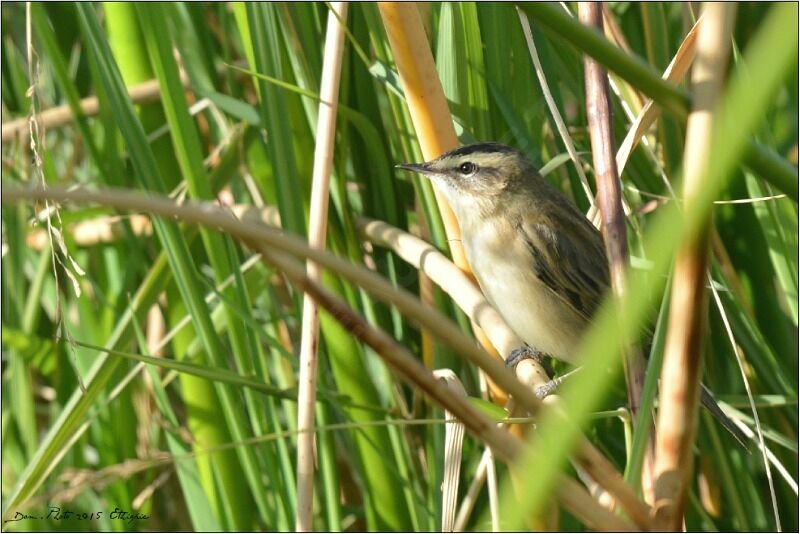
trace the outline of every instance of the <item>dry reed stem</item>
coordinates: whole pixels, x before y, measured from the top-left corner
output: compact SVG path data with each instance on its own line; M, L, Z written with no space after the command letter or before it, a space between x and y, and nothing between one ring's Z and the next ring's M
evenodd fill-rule
M652 100L648 100L638 115L620 146L617 153L616 160L618 172L622 173L631 154L649 128L660 114L661 110ZM675 55L661 78L677 84L681 82L695 58L696 48L696 39L702 18L702 16L694 25L684 39Z
M484 483L487 483L490 510L490 514L492 525L491 531L495 532L499 531L499 516L497 504L497 495L496 480L492 480L494 469L494 458L490 447L485 448L465 496L462 500L454 525L453 532L462 532L466 526L468 520L477 502L480 491Z
M360 218L356 221L360 232L372 243L390 248L403 259L425 273L443 290L451 296L456 304L475 322L481 326L497 349L502 352L508 347L518 346L518 338L484 297L448 259L431 245L410 234L383 222ZM584 467L601 486L620 500L620 504L639 525L649 525L648 508L640 503L631 489L604 456L587 440L583 439L575 454L575 461ZM538 365L525 366L521 364L516 376L532 391L549 380ZM530 413L534 413L529 404L523 407ZM531 363L526 359L525 364Z
M441 488L442 497L441 502L441 532L452 532L455 523L459 481L460 483L464 432L464 424L458 421L450 422L452 414L445 409L445 437L443 467L443 474ZM450 391L457 396L464 397L468 396L466 391L458 377L451 369L438 369L433 371L434 376L445 383Z
M109 189L100 192L83 189L68 190L58 186L44 190L40 188L23 190L6 185L2 189L3 202L44 199L60 202L96 203L119 209L139 211L172 218L216 228L248 242L265 243L284 252L310 259L337 274L361 286L382 300L394 305L403 313L423 324L461 355L485 371L496 383L514 396L516 400L529 411L535 412L541 404L530 389L522 384L499 362L477 347L438 311L420 304L418 300L403 290L394 287L380 276L323 251L310 248L300 239L266 226L251 224L235 218L222 208L207 204L186 203L179 206L169 199ZM587 468L595 479L617 498L630 517L635 518L648 513L649 508L637 499L628 486L614 484L622 477L607 460L601 455ZM562 476L559 481L570 480ZM569 495L559 497L569 500Z
M42 129L47 130L62 127L74 121L75 117L69 104L64 104L46 109L38 114L38 120ZM161 101L161 90L157 79L152 79L127 88L128 94L133 104L138 105L144 105ZM2 142L11 141L20 135L28 136L28 117L22 117L2 123ZM96 95L79 100L79 106L82 114L86 117L91 117L99 114L99 102ZM182 70L180 76L181 82L188 90L190 81Z
M406 3L380 2L379 8L403 89L406 102L424 159L431 160L459 145L445 96L435 66L419 8L412 2ZM435 183L431 183L442 220L452 256L456 264L466 272L471 273L462 245L459 225L450 205ZM421 332L422 336L423 359L430 369L433 365L434 344L427 330L423 328ZM420 295L423 301L429 304L433 303L432 285L421 275L420 280ZM491 343L482 343L485 349L491 353Z
M696 430L703 341L708 304L705 283L708 260L708 225L704 225L696 236L681 243L677 252L661 380L656 457L656 491L655 512L659 528L673 530L681 529L689 476L692 466L692 447ZM693 209L706 172L711 164L712 156L709 152L717 102L721 93L729 55L734 7L725 3L707 3L703 9L704 21L697 38L697 55L692 73L693 95L693 108L688 120L684 158L684 194L686 210Z
M602 218L602 232L610 267L612 289L618 298L623 298L626 290L625 273L629 263L627 243L626 222L621 200L621 188L614 155L614 142L612 128L612 113L609 95L607 73L597 62L585 56L584 63L586 90L586 103L595 173L598 191L598 202ZM629 399L632 415L636 418L644 375L644 366L639 367L640 374L633 374L637 362L629 361L633 369L626 369L629 386ZM602 14L599 2L581 2L578 7L581 23L598 28L602 31Z
M491 306L478 288L473 284L468 276L455 266L453 262L432 245L422 239L382 221L360 217L356 221L356 226L363 237L374 244L391 249L401 258L426 275L451 297L454 301L486 334L493 346L501 353L508 353L524 344L517 335L513 332L499 313Z
M344 40L343 26L347 19L348 4L344 2L334 2L331 7L327 23L318 117L311 191L308 242L310 247L324 249L326 240L331 170L332 166ZM295 530L307 533L313 529L313 502L315 449L315 433L307 430L315 428L316 390L319 336L319 315L317 302L306 292L303 298L301 345L299 357L297 426L300 433L297 439L297 504ZM319 266L309 261L306 266L309 278L317 282L322 278Z
M310 279L296 261L274 253L259 242L245 239L249 245L260 252L263 258L279 268L296 287L309 294L346 329L376 352L392 369L403 377L410 385L423 391L441 407L459 419L471 434L492 448L501 459L510 464L520 453L524 445L471 405L465 398L455 394L418 361L408 350L382 331L371 327L364 318L348 308L346 304L316 282ZM630 524L600 506L585 489L569 478L561 475L557 484L557 498L564 507L588 526L595 529L625 532L635 530Z
M72 122L75 118L69 105L60 105L40 112L38 119L42 128L47 129L57 128ZM154 79L127 88L133 104L147 104L158 101L162 98L158 80ZM22 117L2 124L2 142L8 142L20 135L27 135L29 126L27 117ZM87 117L97 115L99 111L99 102L96 96L84 98L80 102L81 112ZM181 80L186 87L189 80L182 74Z
M409 110L424 158L429 161L458 146L458 141L444 93L442 88L417 6L413 3L380 2L379 7L401 81ZM460 230L455 216L446 199L434 184L433 186L455 264L471 273L460 240Z

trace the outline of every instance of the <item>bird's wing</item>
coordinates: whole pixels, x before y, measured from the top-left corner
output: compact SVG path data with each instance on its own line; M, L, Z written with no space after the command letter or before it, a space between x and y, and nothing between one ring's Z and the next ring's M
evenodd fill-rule
M562 300L581 316L589 320L599 305L609 285L609 270L601 235L593 225L578 211L564 200L563 204L556 204L551 212L534 214L521 222L521 229L527 246L533 257L533 265L536 276Z

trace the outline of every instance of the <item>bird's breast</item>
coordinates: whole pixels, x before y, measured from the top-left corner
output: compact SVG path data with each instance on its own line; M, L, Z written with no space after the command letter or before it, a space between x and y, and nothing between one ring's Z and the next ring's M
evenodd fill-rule
M477 228L464 228L462 239L467 257L485 296L503 317L514 332L531 347L565 361L572 361L576 343L584 327L584 321L549 288L536 277L533 257L520 236L516 236L513 231L498 233L496 224L484 224Z

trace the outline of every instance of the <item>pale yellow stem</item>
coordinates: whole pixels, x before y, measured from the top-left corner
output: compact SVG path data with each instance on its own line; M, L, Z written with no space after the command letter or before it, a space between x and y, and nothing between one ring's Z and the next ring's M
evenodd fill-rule
M708 260L708 224L694 236L680 245L676 259L661 380L656 453L655 510L659 528L678 531L681 527L689 474L692 466L692 445L695 437L701 372L702 351L708 303L705 287L705 279ZM686 211L692 210L698 201L697 197L713 156L710 152L716 105L721 93L729 56L734 6L727 3L706 3L703 8L704 20L697 38L697 55L692 72L693 108L688 120L684 161L684 194Z
M329 201L330 179L332 164L344 39L343 25L347 17L347 2L336 2L331 5L333 11L329 13L321 85L310 204L309 237L309 246L318 249L325 249ZM297 496L296 531L309 533L313 528L313 507L315 422L316 389L319 336L319 316L318 303L308 293L304 294L298 385ZM308 260L307 273L310 280L317 282L321 279L320 266Z
M426 160L434 159L443 153L458 147L458 141L451 116L417 6L412 2L406 3L380 2L379 7L404 91L406 100L423 155ZM462 269L471 273L460 239L460 230L455 216L446 199L434 184L434 190L454 261Z

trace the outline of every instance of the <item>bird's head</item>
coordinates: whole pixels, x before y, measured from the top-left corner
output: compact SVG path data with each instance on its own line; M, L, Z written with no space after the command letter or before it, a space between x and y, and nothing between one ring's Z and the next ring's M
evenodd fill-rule
M431 161L423 163L401 164L396 167L419 173L435 181L456 209L461 204L489 203L514 189L516 185L523 183L538 174L529 159L520 152L510 147L497 143L480 143L465 146L446 153Z

